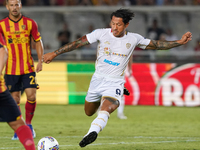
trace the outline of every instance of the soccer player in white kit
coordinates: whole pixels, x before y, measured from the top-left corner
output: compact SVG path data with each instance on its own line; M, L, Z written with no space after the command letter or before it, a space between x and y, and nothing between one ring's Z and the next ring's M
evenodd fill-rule
M45 63L49 63L57 56L63 53L71 51L83 46L97 42L99 43L97 49L97 57L96 61L95 72L92 77L85 101L84 107L86 115L91 116L96 112L100 106L100 110L97 116L93 121L87 133L79 143L80 147L84 147L89 144L95 141L97 137L99 132L103 130L106 125L111 113L117 109L120 103L122 97L124 86L124 73L130 57L135 47L137 46L143 49L155 49L164 50L179 46L185 44L192 39L192 34L189 32L185 33L180 40L172 41L165 41L145 39L144 37L140 35L135 33L127 32L126 29L129 25L129 21L134 17L134 13L127 9L119 9L111 14L111 20L110 24L111 28L97 29L90 33L78 39L73 42L67 44L57 50L53 52L48 53L43 56L43 60Z

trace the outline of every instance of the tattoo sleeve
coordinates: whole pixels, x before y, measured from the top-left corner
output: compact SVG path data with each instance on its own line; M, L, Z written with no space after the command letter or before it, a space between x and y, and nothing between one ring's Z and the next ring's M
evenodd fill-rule
M83 46L90 44L87 39L86 36L84 36L78 39L73 42L71 42L67 44L55 51L53 52L57 55L59 55L66 52L69 52Z
M165 50L175 47L182 45L176 41L161 41L159 40L155 41L157 40L152 40L153 45L149 45L151 46L147 49L154 48L152 49Z

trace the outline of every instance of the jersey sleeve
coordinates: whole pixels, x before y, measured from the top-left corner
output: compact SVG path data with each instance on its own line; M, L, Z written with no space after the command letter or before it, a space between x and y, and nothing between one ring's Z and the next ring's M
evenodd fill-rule
M34 21L32 21L32 27L31 34L34 40L35 41L39 41L41 38L40 34L38 30L38 26L36 22Z
M149 39L144 38L144 37L138 34L136 34L136 36L138 40L137 47L144 49L147 47L147 44L148 46L151 40Z
M91 44L96 42L100 39L101 35L101 29L97 29L88 34L86 34L87 39L89 42Z
M0 49L2 47L6 47L6 44L1 31L3 31L1 29L1 25L0 28Z

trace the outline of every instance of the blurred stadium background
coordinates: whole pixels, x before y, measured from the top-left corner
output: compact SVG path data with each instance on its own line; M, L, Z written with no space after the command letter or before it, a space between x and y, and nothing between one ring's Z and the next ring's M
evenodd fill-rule
M159 76L160 78L168 71L176 67L190 63L196 64L195 68L198 70L198 66L200 55L200 50L199 46L200 38L200 0L116 0L55 0L22 0L23 5L22 14L33 19L38 23L39 28L45 48L45 53L54 51L60 47L60 44L58 38L58 33L63 29L63 25L67 23L67 27L71 34L68 41L72 41L81 36L91 31L92 29L108 27L110 19L110 13L120 8L125 8L133 10L136 13L128 28L129 31L138 33L148 38L152 36L148 32L148 28L151 27L154 19L158 20L158 26L164 30L171 29L173 33L179 40L184 32L190 31L193 35L193 40L187 44L187 45L165 51L152 51L154 50L143 51L138 49L134 51L133 62L137 64L145 63L147 65L157 67L159 63L163 64L166 69L162 70ZM54 62L49 65L45 64L44 65L43 71L37 74L37 78L40 88L38 91L38 103L75 104L73 103L83 104L91 76L94 71L94 61L96 57L96 53L95 44L72 52L63 54L57 57ZM7 17L8 13L4 5L5 1L1 0L0 14L0 18ZM195 106L200 104L200 94L193 91L191 97L196 94L198 102ZM32 55L37 63L37 55L33 45ZM160 38L165 39L168 33L164 32ZM198 88L199 88L199 83L194 82ZM154 92L157 84L153 88ZM144 86L148 86L151 84L147 84ZM130 103L126 102L126 104L134 104ZM174 105L173 101L170 105Z

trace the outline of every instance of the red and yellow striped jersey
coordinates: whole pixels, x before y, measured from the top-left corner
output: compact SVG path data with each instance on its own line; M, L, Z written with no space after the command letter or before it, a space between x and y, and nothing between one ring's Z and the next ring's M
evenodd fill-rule
M35 71L33 57L32 59L30 46L31 36L32 36L35 41L39 41L41 38L39 31L38 33L38 28L36 22L28 17L22 16L17 22L12 20L8 17L4 18L5 19L0 20L0 34L3 34L4 38L5 39L8 51L8 61L7 61L5 73L9 75L21 75L30 73Z
M4 92L7 88L5 85L5 83L4 79L3 74L0 74L0 93ZM5 47L5 43L3 38L1 34L0 35L0 48Z

